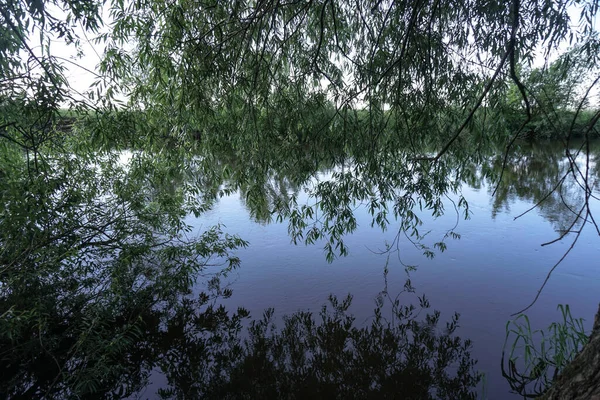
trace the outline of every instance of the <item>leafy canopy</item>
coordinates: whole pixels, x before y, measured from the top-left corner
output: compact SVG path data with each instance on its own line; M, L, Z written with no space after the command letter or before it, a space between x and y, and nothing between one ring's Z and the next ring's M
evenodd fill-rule
M598 38L592 22L598 8L595 1L384 1L173 1L1 0L0 5L0 332L3 396L12 397L126 396L143 387L153 367L172 368L187 349L196 348L189 370L173 370L174 393L198 393L199 375L207 364L224 359L201 358L208 347L232 342L229 377L243 376L249 361L259 360L267 372L295 380L303 371L286 368L283 352L297 350L294 332L301 328L316 352L356 345L366 357L385 344L389 358L376 365L381 385L402 383L389 377L386 361L398 359L409 367L392 371L396 379L413 370L423 378L422 394L441 382L439 397L463 396L476 381L466 343L433 330L439 319L435 313L422 325L410 318L400 325L384 325L379 319L368 329L354 329L339 306L333 319L325 311L320 328L304 313L287 319L283 334L268 333L268 321L254 324L252 340L242 347L238 336L245 311L230 315L209 300L231 294L219 286L219 276L240 265L233 251L247 242L216 227L194 233L184 218L204 212L220 194L241 189L257 216L276 215L289 221L292 238L312 243L324 238L328 257L347 253L342 238L357 226L352 212L356 202L367 203L375 224L386 228L391 214L400 221L400 229L420 238L416 205L439 216L443 211L442 196L459 190L461 181L470 177L489 142L516 137L530 123L537 81L550 88L552 83L523 72L540 45L548 54L566 38L578 46L578 64L597 66ZM82 33L95 35L107 46L93 90L82 98L65 77L66 61L53 52L53 39L79 48ZM322 160L345 167L312 188L313 203L301 204L289 193L270 202L262 196L274 165L303 172L288 184L296 188L309 182ZM573 156L570 171L585 194L582 211L589 215L590 185ZM338 351L330 357L312 359L313 373L352 354ZM581 29L572 29L567 10L572 4L581 6ZM507 130L501 106L517 111L516 128ZM216 154L225 154L247 168L237 169L216 162ZM110 30L100 34L102 7L110 7ZM452 361L458 361L463 378L450 376L444 371ZM596 112L583 130L586 144L600 115ZM198 282L208 282L207 292L192 300L191 291ZM361 370L349 369L365 388L374 389ZM268 358L260 347L271 339L278 344ZM424 346L438 356L414 358ZM269 369L266 361L281 360L280 369ZM318 381L328 388L329 377L311 376ZM125 105L118 103L121 93L129 100ZM457 207L469 211L462 197ZM316 149L335 149L323 156ZM266 156L276 148L278 157Z

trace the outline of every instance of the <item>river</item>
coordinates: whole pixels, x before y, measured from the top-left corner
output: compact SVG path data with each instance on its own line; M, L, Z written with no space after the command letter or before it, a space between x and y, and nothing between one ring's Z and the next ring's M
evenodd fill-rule
M478 360L477 369L486 375L479 392L489 400L517 398L501 375L500 362L508 320L532 301L551 268L569 248L575 235L569 235L552 245L540 246L558 237L557 231L570 221L557 195L550 196L545 203L519 218L514 218L534 206L566 165L559 145L544 143L525 147L523 153L515 156L503 175L503 181L496 195L492 196L495 185L489 180L481 179L475 184L462 184L461 191L469 205L470 219L459 218L457 230L461 239L447 241L447 250L429 259L402 234L395 252L382 252L384 244L393 242L398 232L397 224L392 220L387 231L371 226L371 217L366 206L357 206L354 211L358 228L344 239L350 253L328 264L321 242L309 245L291 243L287 221L266 223L253 218L250 208L239 191L222 197L205 215L187 220L197 229L221 222L226 232L236 233L250 242L250 246L237 252L243 265L227 277L234 295L224 303L229 306L244 306L257 318L267 307L275 307L276 315L290 314L299 310L319 311L330 293L342 297L349 293L355 298L351 309L359 325L372 319L376 296L385 288L384 267L388 259L387 289L390 294L400 292L407 278L404 264L417 265L409 275L417 294L426 294L433 308L442 311L442 320L449 320L454 311L460 313L459 336L473 341L473 357ZM561 317L557 304L569 304L575 317L585 317L585 328L590 330L598 304L600 243L593 227L588 224L568 257L557 267L537 301L527 312L533 329L544 328ZM423 241L432 243L440 239L458 220L450 200L445 199L446 212L436 219L423 213L423 231L432 230ZM580 201L575 183L562 189L568 203ZM406 294L403 301L414 301L416 297ZM321 172L320 179L326 179L329 172ZM299 202L308 201L301 193Z

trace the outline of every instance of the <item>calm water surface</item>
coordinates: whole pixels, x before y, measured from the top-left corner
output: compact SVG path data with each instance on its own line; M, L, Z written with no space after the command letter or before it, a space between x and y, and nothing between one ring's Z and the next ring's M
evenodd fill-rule
M255 318L260 316L265 308L275 307L277 315L289 314L299 310L319 311L331 293L342 297L350 292L354 297L352 310L358 324L369 320L375 307L375 298L385 285L383 271L389 255L388 291L392 294L401 291L407 276L402 263L418 265L418 269L409 274L417 293L427 295L433 308L442 311L442 320L449 320L454 310L461 314L459 336L473 340L473 357L478 360L478 369L485 374L485 392L488 399L519 398L509 394L509 387L500 373L500 358L505 338L505 327L512 314L522 309L531 302L549 270L571 245L572 236L550 246L540 245L557 237L557 232L569 219L554 195L544 205L516 220L513 218L531 207L542 190L553 182L556 172L565 166L560 154L552 152L553 159L548 159L548 152L529 149L520 166L509 165L503 188L492 198L490 183L482 182L474 187L464 184L462 190L472 213L470 220L461 219L457 230L462 239L449 241L447 250L429 260L405 238L401 239L398 253L380 254L386 242L392 242L398 231L393 221L386 232L371 227L371 218L364 206L356 208L358 229L345 240L349 248L349 255L328 263L321 245L293 245L288 234L287 222L266 224L254 221L239 193L221 198L208 213L197 219L188 220L198 229L218 223L224 224L227 232L236 233L250 242L250 246L238 252L243 266L228 276L234 295L225 302L230 306L245 306ZM533 328L542 328L560 319L557 304L570 304L574 316L586 318L586 328L590 330L600 297L600 241L592 227L587 227L574 249L554 273L538 301L528 312ZM430 230L431 245L456 223L457 215L447 200L447 212L437 220L424 214L424 230ZM564 195L571 194L571 202L579 200L573 188L565 187ZM405 301L415 301L408 294Z

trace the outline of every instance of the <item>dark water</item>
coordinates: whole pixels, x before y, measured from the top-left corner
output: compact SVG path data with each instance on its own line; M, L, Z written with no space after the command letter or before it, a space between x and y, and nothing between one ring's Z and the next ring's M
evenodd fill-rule
M239 192L221 198L209 212L197 219L188 220L197 230L219 223L224 224L226 232L236 233L250 242L249 248L238 251L243 266L228 276L234 295L225 302L230 306L245 306L256 318L268 307L274 307L278 316L300 310L318 311L331 293L341 296L351 293L354 297L352 309L358 323L369 321L375 307L375 297L385 288L384 267L388 261L387 289L391 294L400 292L407 277L404 264L418 265L409 276L418 294L426 294L433 308L442 311L442 319L449 320L454 310L461 314L459 336L473 340L473 355L485 377L481 393L489 399L518 398L509 394L509 386L501 376L500 359L505 337L505 327L512 314L522 309L531 302L550 269L568 249L573 239L573 234L548 247L541 244L559 237L558 230L566 228L572 219L566 206L574 206L584 201L576 181L569 181L537 208L515 220L514 218L530 208L546 195L569 165L564 159L564 148L557 144L546 143L523 147L511 157L496 195L492 196L495 185L490 179L482 178L462 185L462 193L469 203L472 218L465 220L461 217L456 231L462 236L459 240L449 240L446 251L429 260L402 234L396 252L381 252L386 242L392 243L398 233L398 223L391 220L387 232L371 225L371 218L365 206L355 206L358 229L344 240L350 253L328 264L321 243L308 246L291 244L287 221L266 223L251 217L251 208ZM533 328L543 328L560 319L557 304L569 304L575 317L584 317L587 330L591 327L600 297L600 240L592 226L588 224L569 255L553 274L538 300L528 312ZM424 242L435 243L457 222L457 215L450 200L445 199L446 212L438 219L422 213L424 224L421 231L431 230ZM596 180L596 165L592 157L590 181ZM329 179L330 171L318 174L320 180ZM311 201L306 194L300 194L298 202ZM405 301L414 301L414 297L406 294ZM489 168L497 168L499 157ZM582 165L586 162L580 157L576 161ZM599 208L592 202L592 211Z

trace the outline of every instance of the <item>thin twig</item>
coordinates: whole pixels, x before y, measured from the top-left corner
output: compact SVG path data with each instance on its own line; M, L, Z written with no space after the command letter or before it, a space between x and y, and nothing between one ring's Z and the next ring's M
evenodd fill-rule
M501 60L501 61L487 85L469 114L462 124L458 129L454 135L438 153L435 157L419 157L414 159L414 161L438 161L448 150L453 143L459 136L469 123L474 116L475 112L479 109L483 101L491 89L492 86L503 67L510 53L510 44L509 48Z
M542 291L546 285L549 280L551 275L554 271L562 262L567 256L574 247L580 236L582 230L580 230L569 248L550 270L547 274L545 280L541 286L538 290L536 295L534 299L528 306L521 310L515 313L511 314L511 316L515 316L520 314L526 311L534 305L540 296Z

